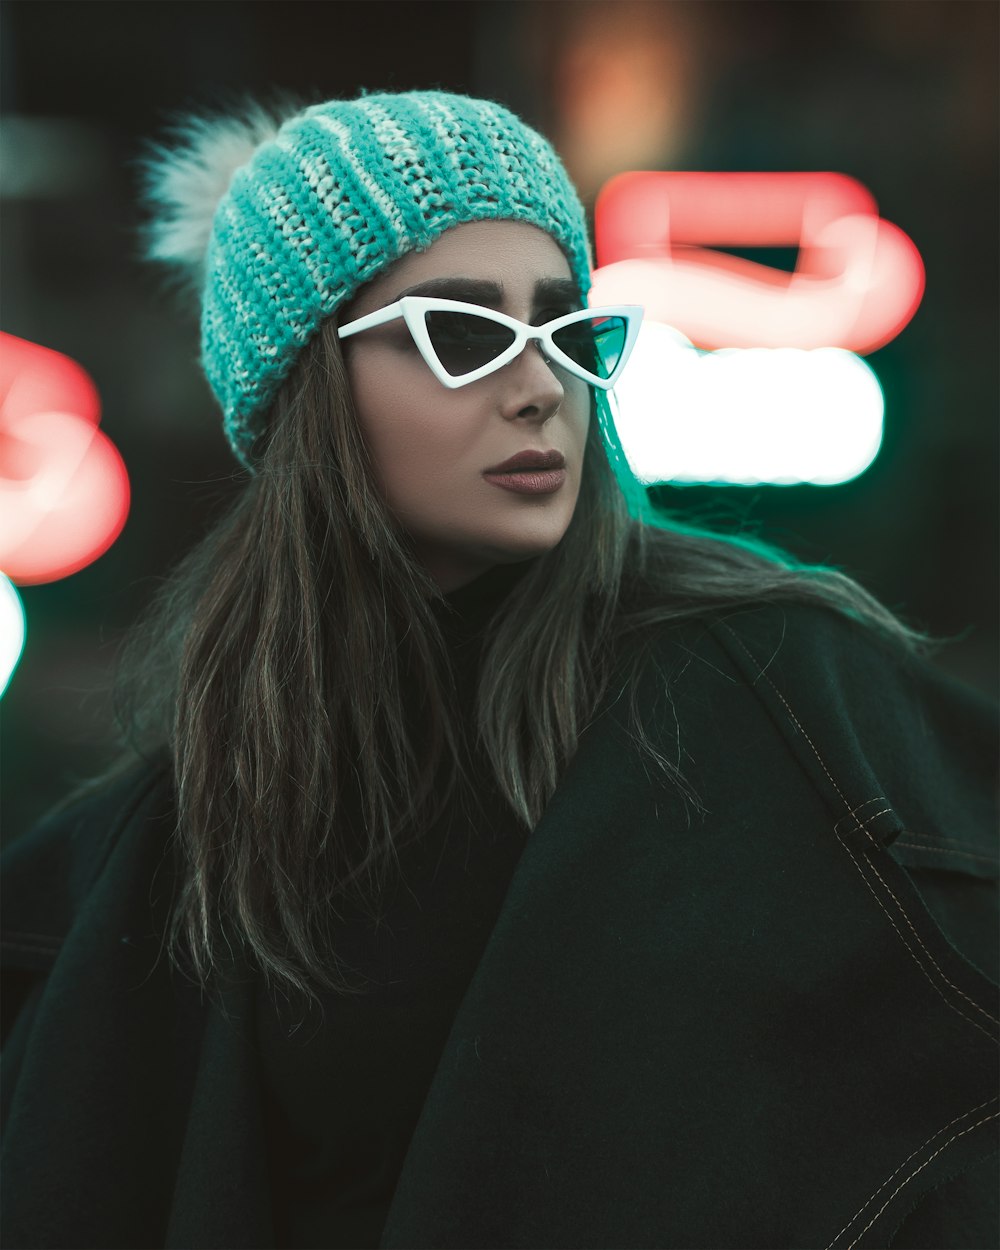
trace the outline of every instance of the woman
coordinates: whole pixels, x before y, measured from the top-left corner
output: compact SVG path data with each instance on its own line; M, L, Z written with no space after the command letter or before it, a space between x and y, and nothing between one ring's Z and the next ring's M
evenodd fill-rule
M146 249L200 298L203 363L248 482L232 508L175 571L129 642L122 758L8 848L4 866L7 987L5 1243L20 1246L561 1246L739 1247L972 1246L991 1235L996 1117L996 857L991 826L992 708L929 664L930 642L836 570L804 566L766 546L651 515L616 441L608 397L635 341L641 308L588 309L591 256L582 206L550 144L493 101L429 91L386 93L183 123L142 161L151 219ZM497 473L521 453L539 455L544 472Z

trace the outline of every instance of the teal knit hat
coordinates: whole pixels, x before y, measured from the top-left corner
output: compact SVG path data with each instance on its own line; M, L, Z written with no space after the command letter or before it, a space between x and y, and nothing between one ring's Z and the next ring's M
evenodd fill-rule
M263 430L268 407L301 351L327 317L399 256L426 248L447 229L462 222L508 219L529 222L550 233L562 247L584 301L591 287L591 254L583 205L551 144L500 103L442 91L368 92L351 101L333 100L300 108L283 121L260 106L250 105L240 118L189 118L176 128L178 144L152 147L142 159L146 198L156 214L147 227L146 257L179 266L182 284L195 288L201 300L201 364L223 410L225 433L238 459L253 472L251 448Z

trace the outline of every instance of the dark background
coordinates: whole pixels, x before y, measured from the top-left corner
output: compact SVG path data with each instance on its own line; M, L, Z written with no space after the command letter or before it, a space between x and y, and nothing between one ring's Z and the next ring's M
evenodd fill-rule
M116 544L96 562L62 581L21 588L28 624L25 650L4 697L0 724L5 838L16 836L106 755L111 716L103 688L120 638L167 569L203 531L241 482L213 398L198 367L197 314L165 299L158 274L138 260L135 157L143 139L161 133L170 111L221 106L241 92L285 88L318 99L370 89L446 89L499 99L553 139L591 215L600 184L624 169L835 170L858 178L919 248L928 273L924 301L901 335L869 358L886 396L885 440L874 465L854 481L835 487L657 487L655 502L711 515L721 526L751 528L805 558L836 564L918 625L960 638L935 663L990 694L997 683L997 5L991 0L737 0L613 0L447 0L199 0L167 3L10 0L0 9L3 290L0 329L61 351L88 370L103 397L102 427L124 455L133 489L131 514ZM600 124L603 143L587 138Z

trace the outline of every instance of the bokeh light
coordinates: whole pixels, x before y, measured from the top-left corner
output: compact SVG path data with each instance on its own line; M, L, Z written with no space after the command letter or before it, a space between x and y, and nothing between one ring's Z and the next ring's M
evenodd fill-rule
M0 572L0 698L6 690L23 651L26 629L25 615L22 602L15 587L8 577Z
M677 328L699 347L840 347L866 355L893 339L913 317L924 291L924 267L916 247L903 231L878 216L871 194L856 181L836 173L634 172L620 174L607 183L598 197L595 218L596 269L591 303L643 303L648 317ZM716 249L723 247L797 247L798 263L791 273Z
M618 406L616 423L624 451L634 472L645 484L703 482L740 485L808 483L827 486L850 481L874 461L882 441L884 402L881 386L872 369L858 355L836 348L725 349L703 353L675 328L644 320L630 361L615 389Z
M93 562L112 545L126 521L130 499L129 477L120 453L97 426L101 406L96 388L84 369L60 353L9 334L0 334L0 385L4 397L0 409L0 569L18 585L40 584L64 578Z

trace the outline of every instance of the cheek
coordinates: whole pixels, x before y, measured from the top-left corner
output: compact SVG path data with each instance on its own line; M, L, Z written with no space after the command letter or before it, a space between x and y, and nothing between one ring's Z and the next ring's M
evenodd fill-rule
M463 453L463 429L459 415L451 412L453 400L433 377L421 360L417 370L398 360L380 362L373 357L362 364L348 365L348 373L362 435L384 480L390 483L404 475L409 479L418 468L424 478L429 471L444 477L448 466L460 459Z
M567 393L567 400L569 404L573 434L578 446L581 450L586 443L591 423L595 418L591 415L592 399L590 389L587 384L577 380L572 391Z

